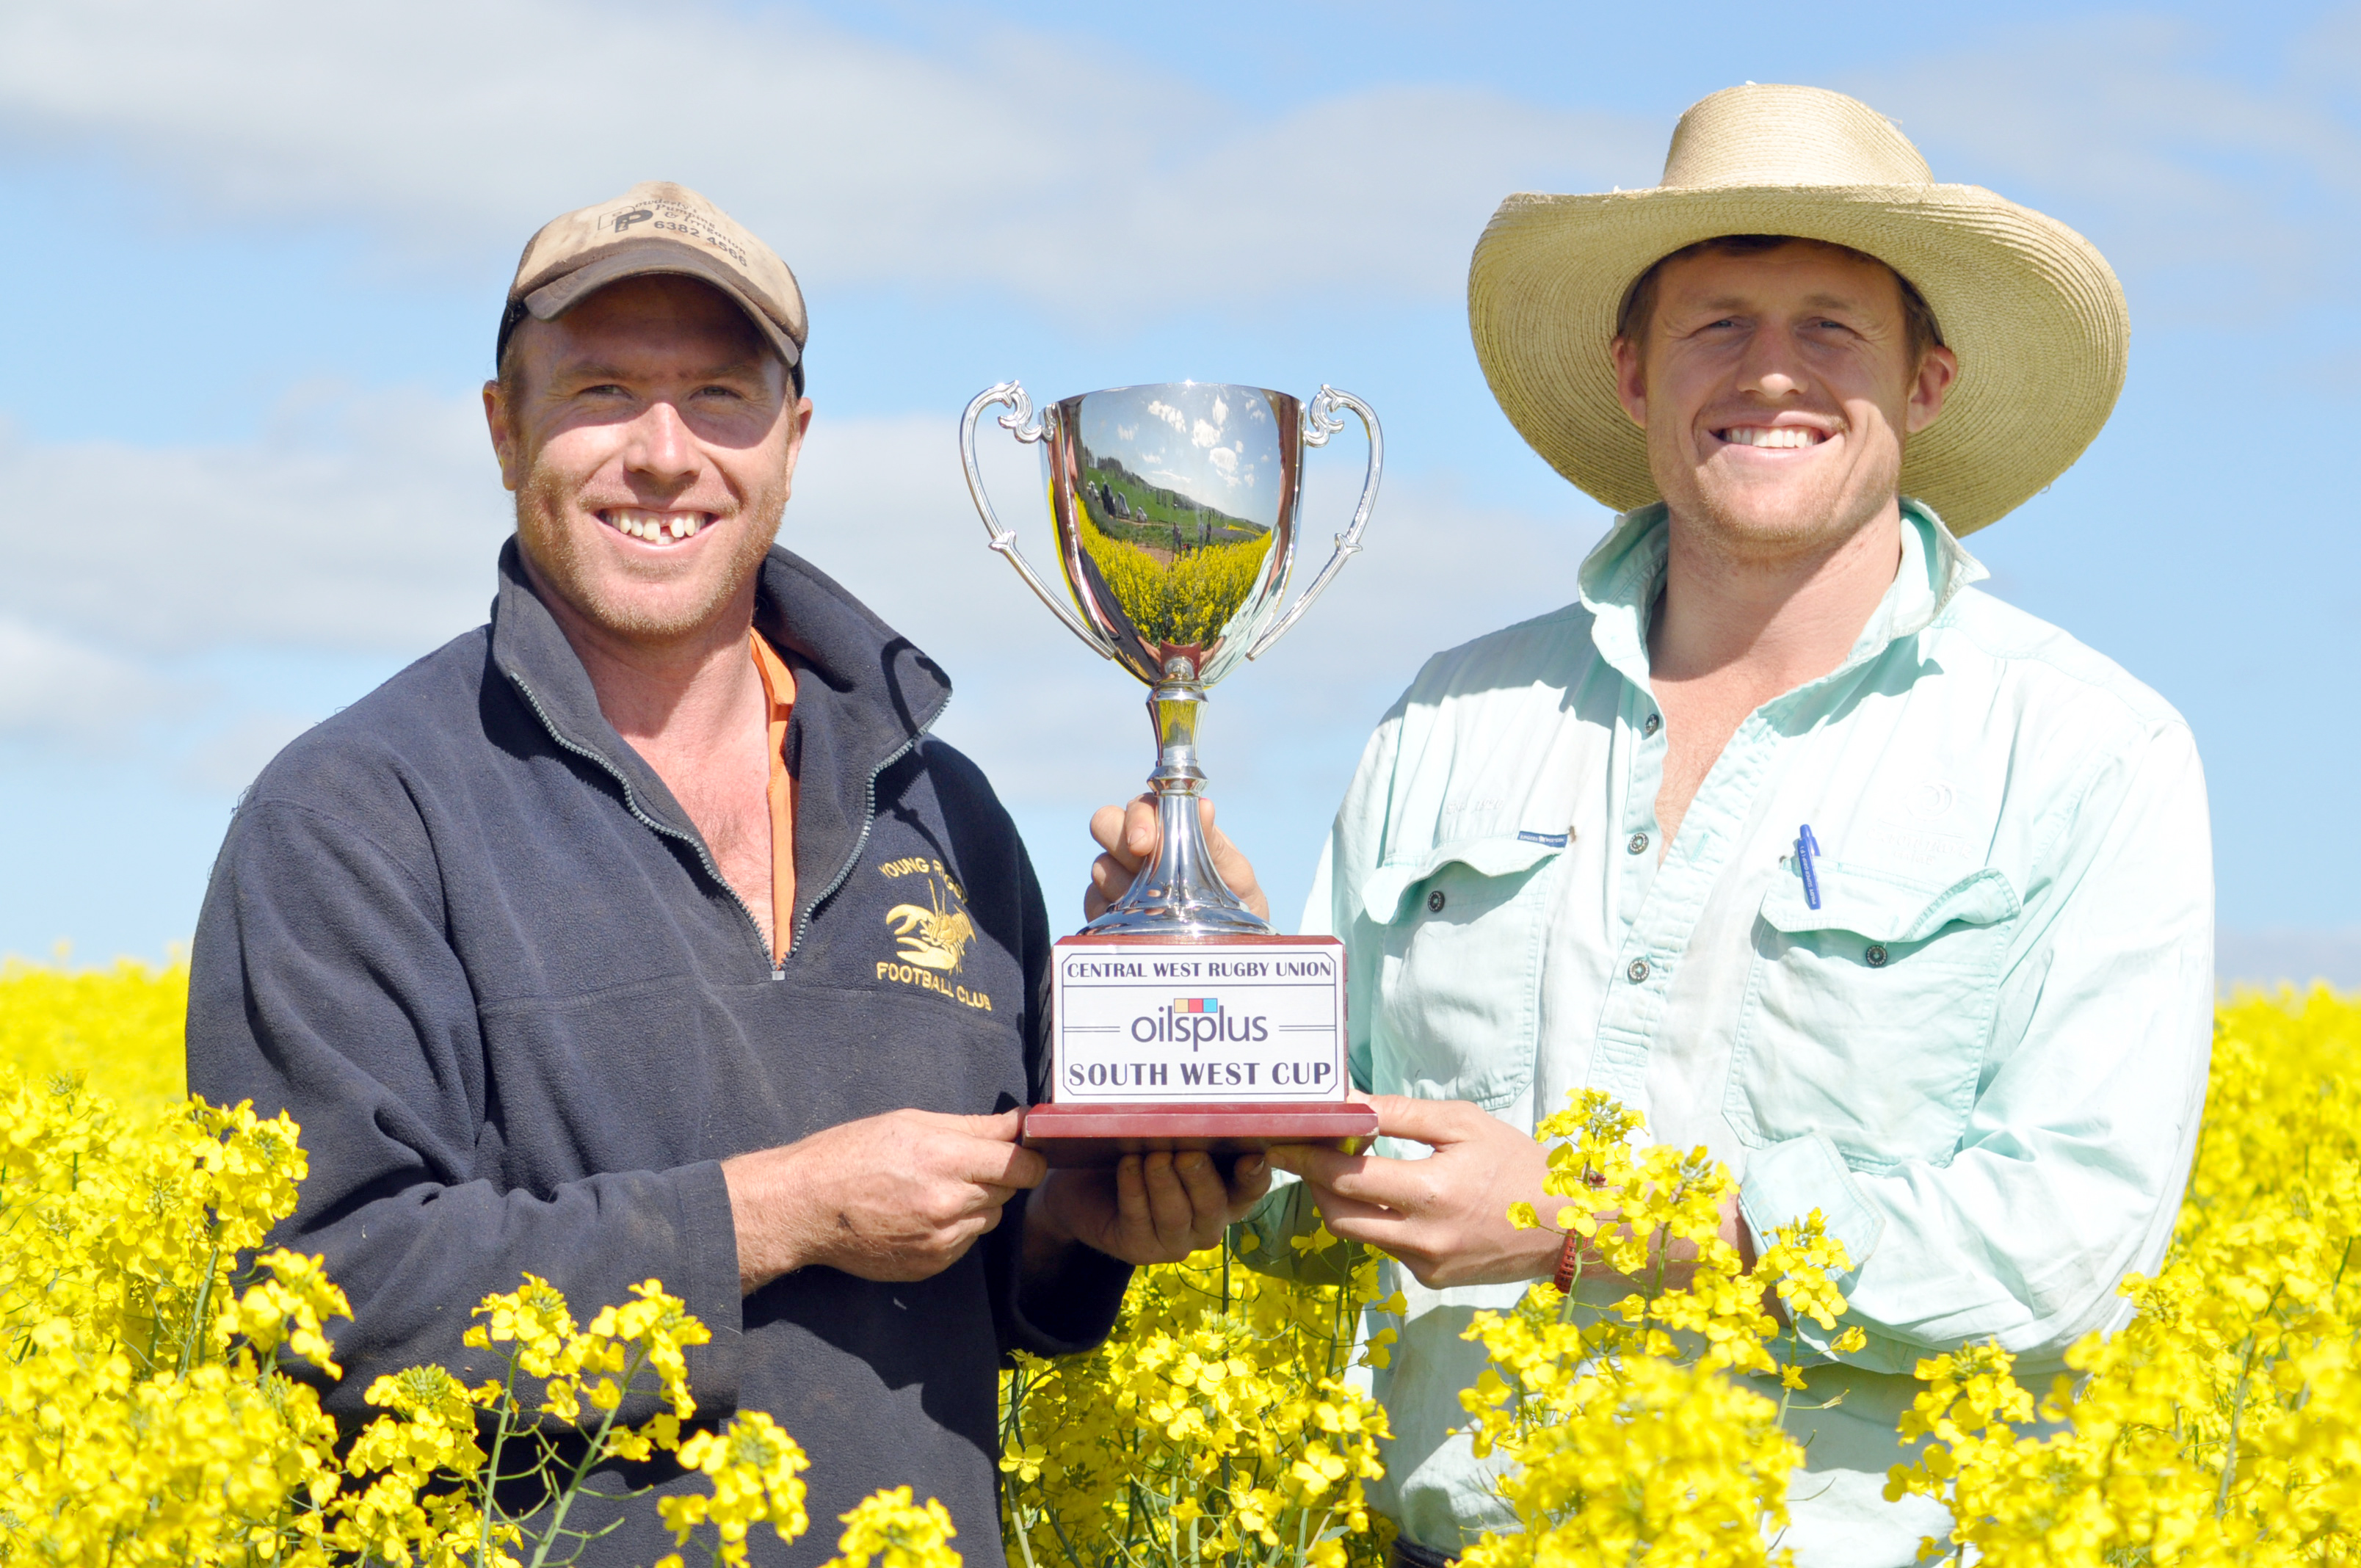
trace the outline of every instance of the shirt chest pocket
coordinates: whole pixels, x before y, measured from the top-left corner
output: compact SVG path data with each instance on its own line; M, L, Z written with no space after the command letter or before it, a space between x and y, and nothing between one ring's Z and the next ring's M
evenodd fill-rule
M1816 862L1822 907L1809 908L1799 877L1783 875L1764 899L1755 927L1755 952L1733 1054L1725 1113L1734 1131L1753 1147L1821 1132L1857 1169L1883 1170L1912 1159L1949 1162L1972 1102L1995 1010L1999 973L2020 897L2001 872L1988 868L1945 887L1931 885L1836 861Z
M1443 847L1418 861L1378 868L1364 884L1364 908L1383 934L1377 1011L1369 1030L1374 1090L1426 1098L1466 1100L1493 1111L1512 1103L1530 1083L1534 1069L1538 1018L1538 983L1548 896L1564 841L1536 836L1482 839Z

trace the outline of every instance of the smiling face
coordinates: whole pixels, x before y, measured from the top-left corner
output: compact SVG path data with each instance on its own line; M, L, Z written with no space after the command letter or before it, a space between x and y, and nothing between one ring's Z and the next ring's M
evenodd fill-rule
M1905 438L1933 423L1958 366L1949 348L1932 345L1914 365L1900 280L1883 264L1835 247L1798 240L1746 254L1705 249L1669 259L1656 275L1653 320L1636 323L1642 341L1617 338L1614 347L1620 400L1646 432L1651 472L1676 522L1730 559L1772 562L1824 554L1895 508Z
M650 646L682 641L751 609L753 575L778 531L811 404L792 395L787 369L730 298L695 280L653 275L606 286L551 323L528 318L517 327L502 378L483 389L487 415L506 486L515 492L520 548L537 588L607 634Z

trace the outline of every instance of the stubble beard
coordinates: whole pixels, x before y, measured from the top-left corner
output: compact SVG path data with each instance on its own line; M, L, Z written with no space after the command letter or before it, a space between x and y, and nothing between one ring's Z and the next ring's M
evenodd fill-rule
M673 642L689 639L706 628L740 594L766 556L781 526L787 492L784 482L748 496L743 508L709 524L729 530L729 549L719 570L710 572L684 594L679 581L642 580L644 588L657 591L628 592L631 577L604 576L591 565L581 529L572 521L572 495L558 477L536 472L515 493L514 514L520 546L546 585L579 613L605 630L635 641Z
M1651 440L1660 489L1693 539L1712 554L1729 562L1759 565L1797 563L1831 554L1895 503L1902 457L1900 440L1882 442L1858 465L1826 476L1823 482L1807 487L1721 486L1688 466L1685 455L1671 451L1656 452ZM1848 426L1847 435L1858 435L1858 427ZM1666 476L1676 478L1675 486L1663 483Z

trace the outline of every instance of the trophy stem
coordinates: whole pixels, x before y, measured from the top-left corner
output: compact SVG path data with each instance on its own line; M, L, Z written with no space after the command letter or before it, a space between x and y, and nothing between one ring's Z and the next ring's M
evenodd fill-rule
M1160 833L1159 852L1125 894L1083 929L1089 934L1171 938L1199 935L1269 935L1273 927L1244 906L1215 871L1199 817L1198 804L1206 778L1196 759L1196 728L1206 696L1202 683L1171 679L1153 688L1147 703L1159 744L1159 764L1148 781L1156 794Z

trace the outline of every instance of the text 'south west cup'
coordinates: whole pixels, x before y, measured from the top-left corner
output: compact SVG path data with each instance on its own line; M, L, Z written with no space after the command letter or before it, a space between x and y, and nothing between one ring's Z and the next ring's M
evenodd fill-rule
M1258 1101L1334 1100L1345 1092L1345 1039L1339 955L1332 946L1271 944L1243 949L1210 945L1198 955L1126 952L1119 947L1060 948L1054 977L1059 1029L1056 1090L1060 1101L1133 1102L1233 1096Z

